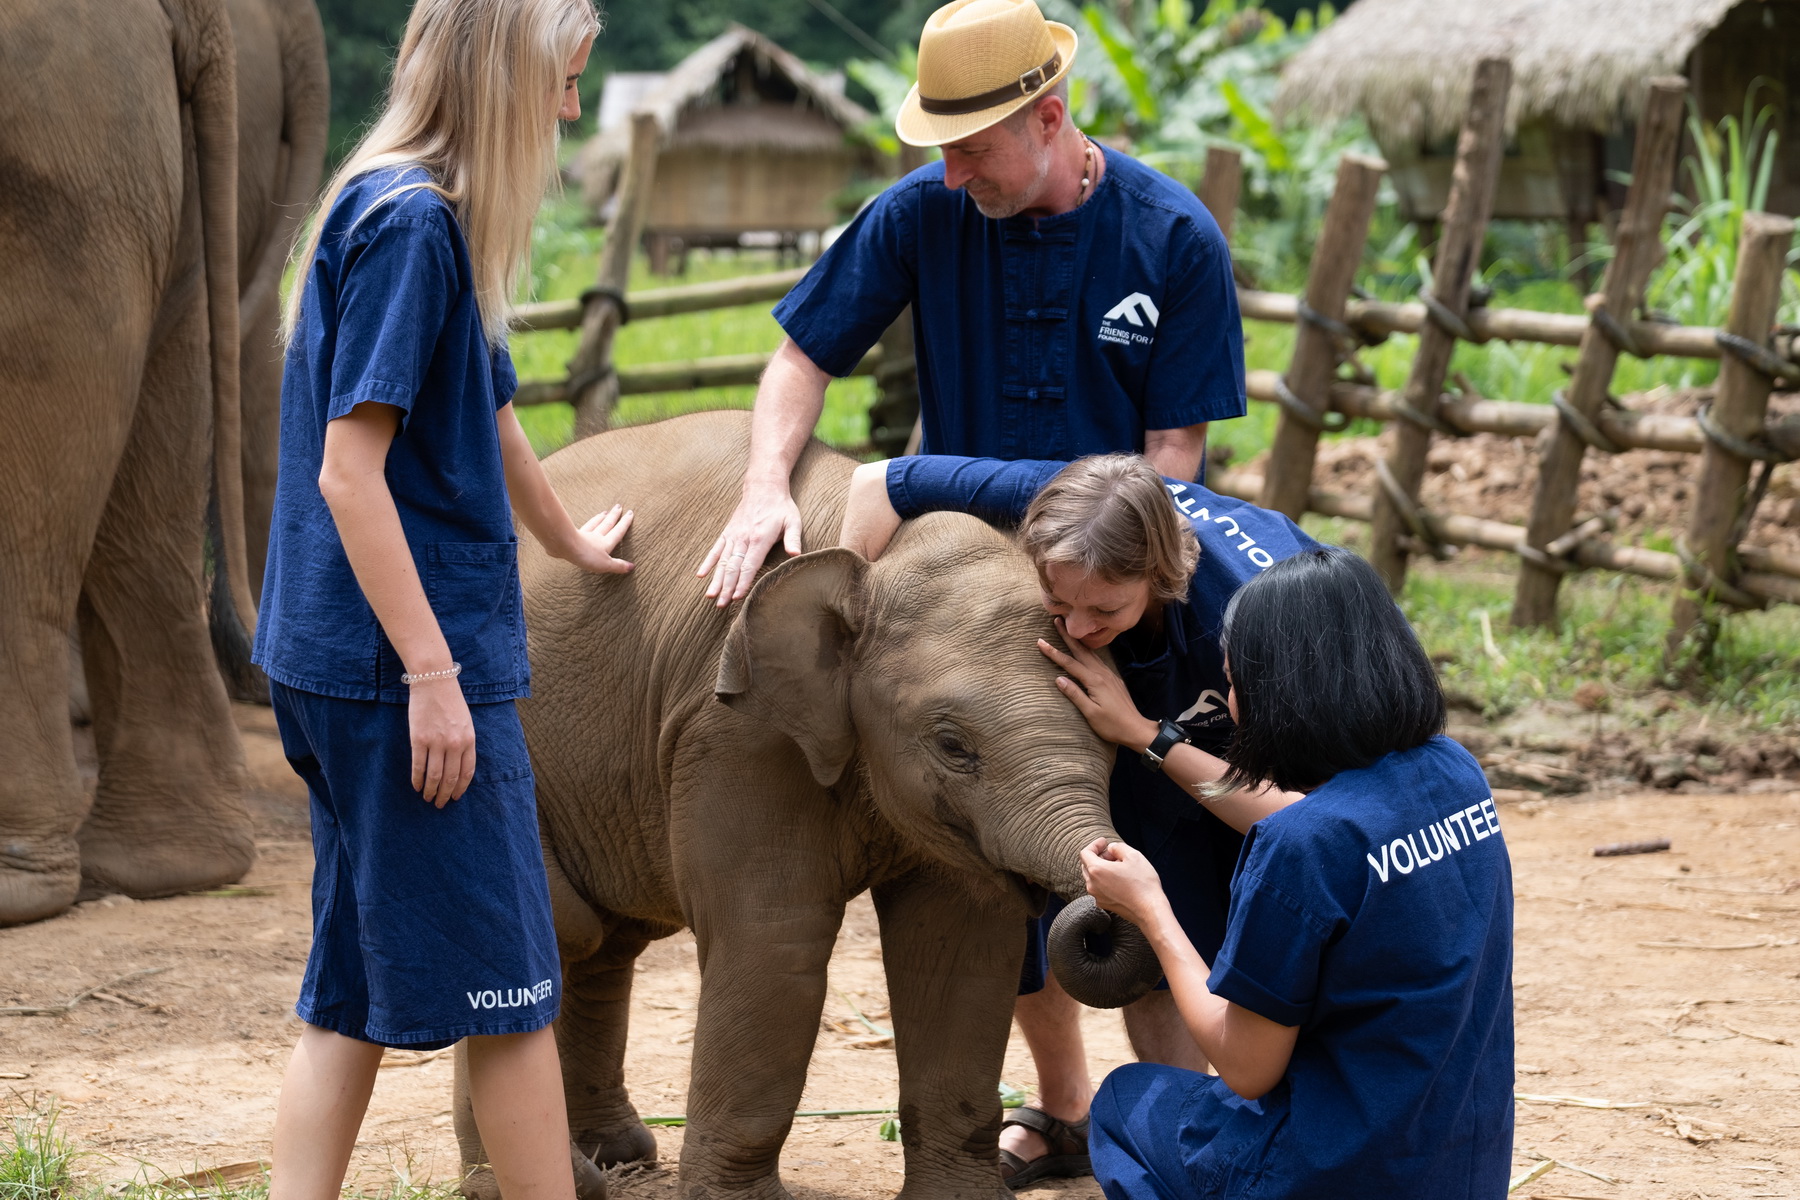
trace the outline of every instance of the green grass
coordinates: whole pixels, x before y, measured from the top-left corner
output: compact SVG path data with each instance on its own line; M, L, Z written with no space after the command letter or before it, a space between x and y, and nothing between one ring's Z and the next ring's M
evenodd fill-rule
M68 1193L74 1184L77 1153L58 1128L58 1110L51 1104L34 1104L8 1113L0 1137L0 1200L54 1200Z

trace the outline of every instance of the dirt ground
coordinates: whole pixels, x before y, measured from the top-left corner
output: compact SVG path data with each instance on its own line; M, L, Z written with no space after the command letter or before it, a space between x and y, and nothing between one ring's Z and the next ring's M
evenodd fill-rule
M1648 1199L1800 1196L1800 789L1751 794L1600 793L1506 804L1501 812L1517 875L1518 1171L1549 1155L1563 1164L1515 1192L1515 1196ZM261 859L241 888L140 903L109 896L42 924L0 930L0 1006L52 1005L90 987L113 984L61 1017L0 1016L1 1101L14 1106L52 1096L94 1173L113 1179L178 1173L266 1157L278 1080L298 1025L291 1012L307 948L309 855L303 792L282 761L267 709L238 710L256 780ZM851 1004L879 1024L887 1011L874 916L866 900L853 906L830 969L833 988L813 1059L803 1109L882 1109L896 1097L894 1053L858 1023ZM449 1112L450 1058L390 1055L356 1153L362 1183L378 1189L402 1171L415 1180L453 1178L457 1165ZM640 962L626 1075L646 1116L682 1113L698 982L691 939L684 934L653 946ZM879 1139L880 1116L798 1119L782 1159L783 1179L800 1200L891 1196L902 1182L900 1145ZM1085 1017L1095 1078L1129 1057L1117 1015L1091 1011ZM619 1174L614 1196L674 1200L675 1174L668 1168ZM1669 837L1669 853L1595 859L1596 844ZM1015 1034L1003 1078L1028 1089L1034 1074ZM657 1129L663 1163L677 1159L681 1129ZM1091 1180L1043 1189L1098 1198Z

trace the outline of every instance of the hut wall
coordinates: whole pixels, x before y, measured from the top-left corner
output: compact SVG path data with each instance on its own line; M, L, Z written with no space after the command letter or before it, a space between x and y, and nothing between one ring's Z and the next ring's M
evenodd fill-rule
M1703 119L1711 125L1728 114L1743 119L1746 95L1753 82L1761 80L1754 99L1755 108L1773 108L1778 158L1770 187L1768 208L1786 215L1800 215L1800 0L1762 0L1738 5L1694 50L1689 66L1690 81ZM1682 191L1692 190L1684 171Z
M771 149L725 152L713 147L677 146L665 151L658 160L647 226L648 232L678 235L751 231L799 231L824 229L842 220L829 201L850 183L859 161L854 150L801 153Z
M1538 220L1595 219L1595 196L1600 184L1598 150L1594 136L1561 131L1541 122L1521 126L1503 157L1493 208L1494 218ZM1382 145L1404 218L1437 220L1447 201L1455 158L1454 139L1431 147Z

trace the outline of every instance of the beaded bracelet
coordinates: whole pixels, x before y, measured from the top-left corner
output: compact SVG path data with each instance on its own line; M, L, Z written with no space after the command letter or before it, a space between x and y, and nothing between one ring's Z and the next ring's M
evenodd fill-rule
M445 669L419 673L402 673L401 678L403 683L410 686L422 681L426 681L438 678L453 678L459 675L463 665L459 662L452 662L451 666Z

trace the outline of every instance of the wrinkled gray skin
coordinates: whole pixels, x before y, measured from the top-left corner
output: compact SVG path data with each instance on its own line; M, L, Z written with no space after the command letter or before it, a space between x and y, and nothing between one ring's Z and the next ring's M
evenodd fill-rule
M208 636L205 567L208 500L218 497L214 559L222 568L215 601L243 626L254 620L244 535L240 436L237 205L257 187L238 176L237 48L222 0L12 0L0 12L0 384L0 763L0 926L63 911L83 888L149 897L236 880L254 859L242 756ZM78 627L101 772L91 806L77 775L68 721L71 627ZM296 11L294 0L270 0L269 12Z
M734 502L748 452L748 414L719 412L602 434L547 459L550 479L577 518L622 501L638 518L622 553L638 565L628 577L590 577L528 545L521 556L535 695L520 704L533 759L565 980L558 1031L573 1139L601 1165L655 1157L655 1143L628 1099L622 1069L633 962L649 941L692 927L702 977L680 1178L684 1198L785 1198L776 1163L799 1101L826 993L826 969L847 901L870 889L879 915L898 1057L907 1198L997 1198L998 1083L1029 915L1049 890L1080 894L1078 851L1096 836L1111 837L1106 786L1112 755L1052 684L1055 672L1033 641L1053 634L1028 563L1009 540L972 517L941 513L907 523L878 564L832 547L854 461L813 442L793 476L810 552L766 571L747 600L722 615L692 572ZM466 1164L485 1161L464 1097L456 1118ZM469 1190L493 1191L484 1172Z

